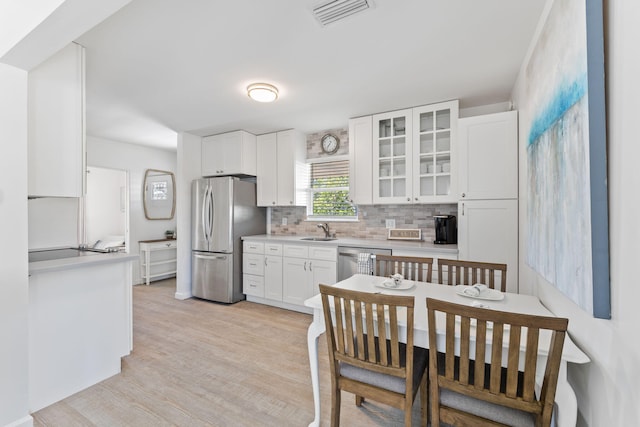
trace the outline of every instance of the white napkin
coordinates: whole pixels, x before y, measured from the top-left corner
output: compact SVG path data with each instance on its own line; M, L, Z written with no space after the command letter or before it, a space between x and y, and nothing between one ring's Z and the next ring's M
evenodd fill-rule
M385 279L382 283L383 286L387 288L395 288L399 286L399 283L398 283L391 279Z
M468 287L463 290L463 293L468 296L475 297L479 296L482 292L488 289L486 285L478 283L477 283L472 286Z

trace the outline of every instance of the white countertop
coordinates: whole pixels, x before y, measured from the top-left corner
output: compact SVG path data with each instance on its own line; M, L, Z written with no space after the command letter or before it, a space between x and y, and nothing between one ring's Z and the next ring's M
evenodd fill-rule
M79 256L75 257L44 261L32 262L29 263L29 275L54 271L65 270L75 268L86 267L100 264L120 262L126 262L138 259L139 255L116 252L114 253L96 253L86 256Z
M308 236L292 235L265 235L242 236L243 240L263 241L288 243L309 244L331 246L341 246L384 249L399 250L423 250L431 252L436 252L454 254L458 254L458 246L454 244L448 244L444 245L423 241L409 241L397 240L345 238L339 237L334 240L326 241L301 240L306 237L322 237L319 235Z

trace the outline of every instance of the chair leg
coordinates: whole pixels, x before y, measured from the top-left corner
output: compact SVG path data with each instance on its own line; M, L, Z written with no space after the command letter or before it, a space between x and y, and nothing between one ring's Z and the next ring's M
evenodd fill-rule
M341 390L335 386L332 392L331 411L331 427L339 427L340 423L340 417L341 395Z
M357 395L355 395L355 402L356 406L360 407L364 401L365 399L364 397Z
M405 411L404 423L405 427L411 427L412 425L412 402L409 396L405 397L405 406L404 413Z
M421 380L420 389L420 395L421 417L421 426L426 427L427 425L427 418L428 406L427 397L428 393L427 386L427 373L425 372Z

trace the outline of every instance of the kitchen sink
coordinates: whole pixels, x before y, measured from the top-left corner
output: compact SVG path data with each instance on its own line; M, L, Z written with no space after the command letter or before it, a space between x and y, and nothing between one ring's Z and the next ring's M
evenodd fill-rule
M314 241L329 241L336 240L336 238L334 237L304 237L306 238L301 238L301 240Z

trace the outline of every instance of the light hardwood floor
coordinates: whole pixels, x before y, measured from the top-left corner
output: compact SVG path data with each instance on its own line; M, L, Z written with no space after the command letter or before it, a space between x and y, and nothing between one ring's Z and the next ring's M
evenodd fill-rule
M243 301L229 306L195 299L181 301L174 299L175 279L133 287L134 347L133 353L123 359L121 373L33 414L34 426L307 426L313 418L313 403L306 340L306 332L312 316ZM403 411L373 402L366 402L361 408L355 407L353 394L342 392L341 426L389 426L402 425ZM321 426L329 425L330 411L330 380L326 343L322 335L319 345L321 402L322 407ZM417 401L414 405L414 425L419 425L419 405Z

